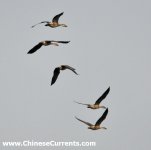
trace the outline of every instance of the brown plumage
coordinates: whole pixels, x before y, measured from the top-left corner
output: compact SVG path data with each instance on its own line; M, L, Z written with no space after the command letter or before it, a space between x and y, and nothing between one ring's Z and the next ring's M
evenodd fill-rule
M67 27L67 25L59 23L58 21L59 21L60 16L62 16L64 12L61 13L55 16L52 20L52 22L48 21L43 21L32 26L32 28L39 24L46 23L45 26L48 26L53 28L61 26L63 27Z
M106 127L102 127L100 126L103 121L105 120L108 113L108 107L103 114L97 121L94 126L93 124L92 124L88 122L86 122L76 117L75 118L81 122L82 122L90 127L87 128L93 130L104 129L108 129Z
M67 65L61 65L60 67L56 67L54 71L53 76L51 81L51 85L53 85L56 81L60 73L60 70L63 70L68 69L72 71L77 75L78 75L74 68Z
M106 98L106 97L108 94L110 90L110 86L101 96L102 97L98 97L100 98L94 103L96 104L87 104L81 103L74 101L79 104L85 105L88 107L86 108L96 109L101 108L105 108L106 110L106 107L99 104Z
M29 50L27 54L31 54L35 52L43 46L54 45L55 46L59 46L59 42L60 43L66 44L70 42L71 41L51 41L45 40L47 41L42 41L40 42L36 45L30 50Z

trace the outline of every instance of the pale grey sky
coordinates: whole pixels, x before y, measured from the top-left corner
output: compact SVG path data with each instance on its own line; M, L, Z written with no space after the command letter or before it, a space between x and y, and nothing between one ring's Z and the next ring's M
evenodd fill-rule
M105 1L101 0L86 1L76 0L77 1L65 0L31 0L27 1L15 0L1 0L0 9L1 26L0 31L1 44L0 57L0 87L1 91L0 98L0 137L1 141L29 140L42 141L56 140L61 141L95 141L98 146L89 148L85 147L79 149L85 150L93 149L114 150L136 150L149 149L150 145L151 131L150 127L151 123L151 108L151 96L150 92L151 86L151 73L150 69L151 59L151 2L148 0L109 0ZM87 126L78 121L73 117L76 116L84 120L93 123L101 116L104 110L90 110L81 105L74 103L75 100L88 103L93 103L110 85L111 91L107 97L102 103L109 108L109 113L103 124L109 130L105 130L92 131L87 129ZM58 28L54 29L40 25L34 28L30 28L33 24L46 20L51 20L53 16L62 12L65 14L60 18L60 22L68 24L68 28ZM44 47L32 55L27 55L27 52L36 44L43 40L70 40L71 42L65 45ZM62 64L68 64L75 68L80 75L78 77L69 71L62 72L54 86L50 86L54 68ZM74 150L80 147L67 147L53 148L49 147L31 148L4 148L1 144L2 149L10 150L41 149L70 149Z

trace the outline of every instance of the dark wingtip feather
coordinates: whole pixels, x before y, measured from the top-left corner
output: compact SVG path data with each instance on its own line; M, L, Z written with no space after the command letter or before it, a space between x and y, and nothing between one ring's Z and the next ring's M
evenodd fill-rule
M56 82L52 79L51 84L51 86Z
M51 86L55 83L51 82Z
M105 120L108 113L108 109L107 107L103 114L96 123L95 125L100 125L102 122L103 121Z
M36 45L30 50L29 50L27 54L31 54L35 52L42 47L43 43L41 42Z
M32 54L34 52L28 51L27 54Z
M71 42L69 41L58 41L56 42L65 44Z
M108 88L109 92L110 90L110 85Z
M106 91L107 94L107 96L110 91L110 85Z
M32 54L36 51L33 51L33 49L30 50L26 53L28 54Z
M55 68L51 82L51 85L53 85L56 81L60 73L60 68L58 67L56 68Z

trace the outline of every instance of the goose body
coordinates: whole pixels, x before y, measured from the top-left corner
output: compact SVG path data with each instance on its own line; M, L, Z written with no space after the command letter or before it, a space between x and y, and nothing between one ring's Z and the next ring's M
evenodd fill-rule
M102 108L106 109L106 107L102 105L101 106L101 102L105 99L108 94L110 90L110 86L101 96L102 97L98 97L100 98L93 104L89 104L81 103L74 101L79 104L86 105L87 107L88 108L93 109L97 109Z
M59 19L61 15L62 16L64 12L63 12L59 14L54 17L51 22L49 21L43 21L32 26L32 28L38 25L39 24L45 23L45 26L50 26L48 27L55 28L60 26L64 27L68 27L67 26L66 24L59 23Z
M103 129L108 129L105 127L101 126L101 123L105 120L108 113L108 107L104 112L102 116L96 121L95 125L92 124L88 122L82 120L76 117L75 118L79 121L87 125L88 125L88 129L94 130Z
M62 65L60 66L55 68L54 71L53 76L51 81L51 85L53 85L56 81L60 73L60 70L64 70L68 69L75 73L77 75L79 74L74 70L76 69L68 65Z
M70 42L71 41L51 41L45 40L47 41L42 41L40 42L31 49L29 50L27 54L31 54L35 52L43 46L49 46L50 45L59 46L59 42L60 43L66 44Z

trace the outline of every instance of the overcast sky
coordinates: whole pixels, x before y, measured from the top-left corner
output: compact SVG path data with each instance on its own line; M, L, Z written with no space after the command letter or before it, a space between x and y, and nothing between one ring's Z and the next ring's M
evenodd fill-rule
M20 141L24 140L45 141L55 140L56 141L96 141L97 147L84 147L80 149L85 150L93 149L114 150L146 150L150 148L151 128L151 91L151 27L151 4L150 0L94 0L88 1L77 0L73 1L69 0L31 0L27 1L15 0L1 0L0 9L1 26L0 31L1 46L0 57L0 141ZM101 124L108 129L94 131L88 130L86 125L76 120L73 116L76 116L91 123L95 123L104 111L103 109L93 110L87 109L85 106L74 103L74 100L85 103L94 103L110 85L111 91L102 104L109 108L108 118ZM70 40L70 44L62 44L58 47L51 46L43 47L31 56L26 53L35 45L42 40ZM50 28L41 24L32 29L31 26L41 21L50 20L57 14L64 12L63 16L60 17L60 22L68 25L68 27ZM74 73L68 70L62 72L54 85L50 86L54 68L62 64L66 64L75 68L80 75L77 77ZM55 148L47 147L31 148L21 147L23 148L5 148L6 150L49 149L67 149L74 150L80 147L65 147Z

